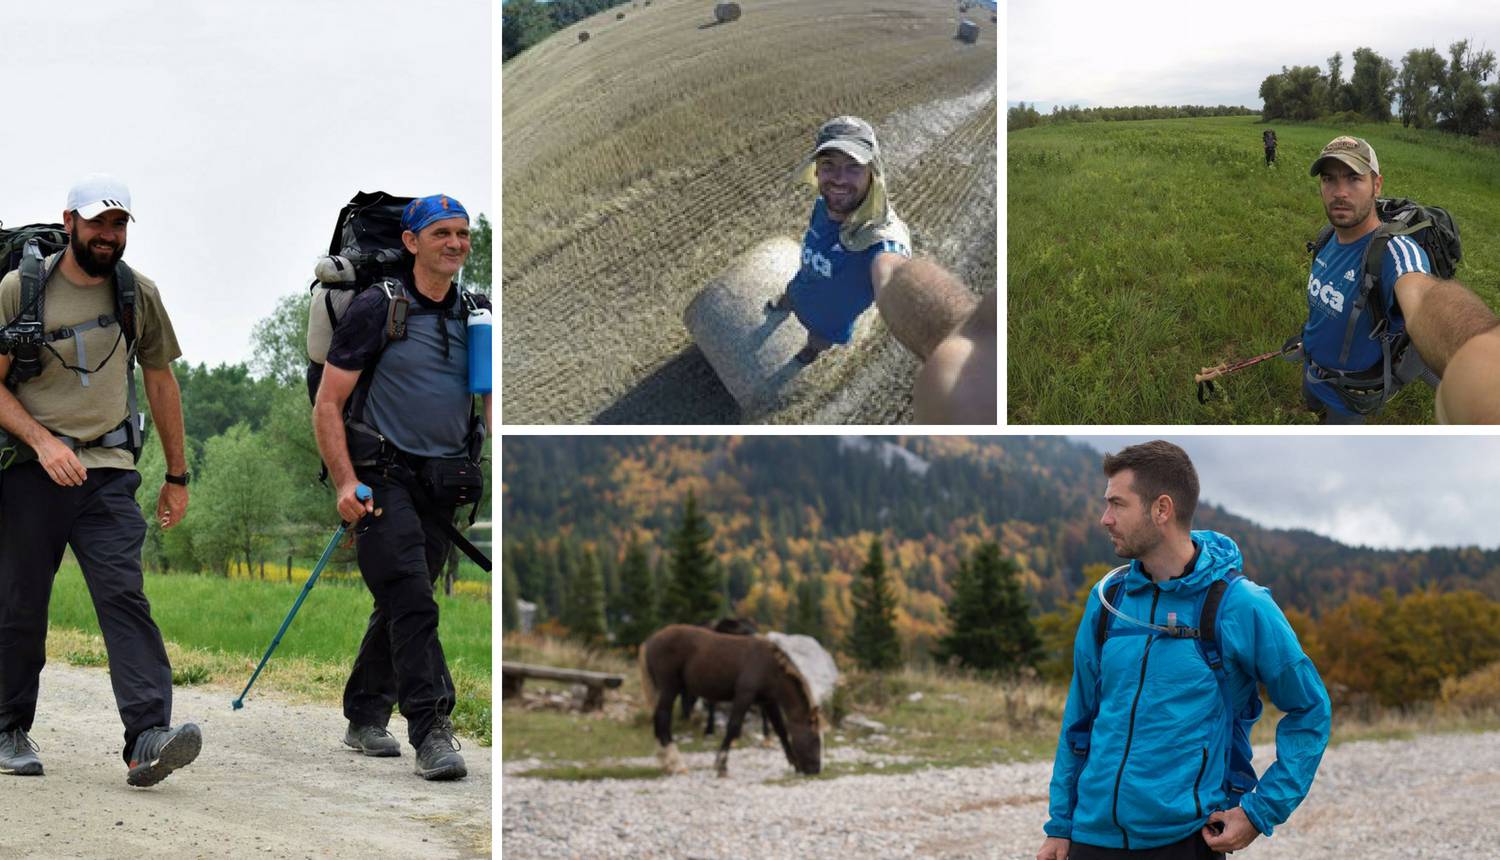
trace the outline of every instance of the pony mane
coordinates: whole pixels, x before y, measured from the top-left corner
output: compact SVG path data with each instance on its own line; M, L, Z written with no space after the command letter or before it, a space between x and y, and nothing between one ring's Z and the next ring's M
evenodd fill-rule
M770 643L778 666L796 681L796 688L803 697L807 705L814 728L820 733L826 730L826 724L810 684L791 658L783 649L766 637L758 636Z

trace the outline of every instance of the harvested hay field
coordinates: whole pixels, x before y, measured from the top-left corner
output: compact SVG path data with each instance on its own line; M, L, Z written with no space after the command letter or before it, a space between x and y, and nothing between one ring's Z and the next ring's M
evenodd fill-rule
M747 6L734 26L715 25L711 5L693 0L661 0L622 23L603 12L560 32L511 61L503 69L502 399L505 423L727 423L747 420L695 345L681 318L693 297L737 256L773 236L802 237L815 195L792 181L821 122L838 114L858 114L875 124L890 172L888 183L896 210L909 223L916 252L952 269L977 293L996 288L996 30L986 25L975 46L958 42L952 0L883 5L869 0L767 0ZM909 420L916 360L895 343L877 317L867 339L828 354L801 373L796 397L754 420L782 423L891 423ZM576 32L587 29L592 39L580 44Z

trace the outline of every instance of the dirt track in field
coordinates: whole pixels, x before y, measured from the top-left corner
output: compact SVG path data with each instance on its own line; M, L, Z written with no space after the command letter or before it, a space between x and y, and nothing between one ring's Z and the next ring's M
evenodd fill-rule
M467 858L491 856L491 749L462 739L468 778L448 783L427 783L412 773L413 750L404 742L400 758L368 758L342 747L345 721L337 707L290 705L252 693L240 711L230 705L238 691L192 687L174 689L173 721L198 723L205 743L198 760L151 789L127 787L120 749L123 739L107 672L53 664L43 670L37 720L32 732L47 774L40 777L0 776L0 797L7 812L0 833L0 857L57 859L116 857L211 858L361 858L378 857ZM405 723L397 714L389 729L405 742Z

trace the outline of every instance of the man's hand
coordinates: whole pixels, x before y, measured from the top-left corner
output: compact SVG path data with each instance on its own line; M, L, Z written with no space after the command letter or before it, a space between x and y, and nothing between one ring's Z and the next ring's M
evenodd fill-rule
M1200 831L1209 848L1217 852L1230 852L1243 849L1256 839L1260 834L1241 808L1234 807L1226 811L1214 811L1209 817L1209 823ZM1216 822L1222 824L1222 831L1216 834L1211 826Z
M38 460L51 479L60 486L81 486L86 480L87 472L74 452L68 447L54 437L48 435L36 440L34 447Z
M341 520L346 523L352 523L356 522L375 508L373 498L360 499L356 497L356 491L363 485L356 481L351 481L339 487L337 498L337 508Z
M156 511L157 520L163 530L170 529L182 520L188 507L188 487L164 481L160 491Z
M1057 837L1048 837L1044 842L1035 860L1067 860L1070 848L1070 840Z

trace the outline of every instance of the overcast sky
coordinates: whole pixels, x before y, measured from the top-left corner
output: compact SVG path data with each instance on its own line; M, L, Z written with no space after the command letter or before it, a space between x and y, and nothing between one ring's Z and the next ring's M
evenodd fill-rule
M1230 3L1195 0L1138 0L1134 2L1011 0L1008 4L1008 102L1035 102L1044 113L1055 103L1093 106L1190 104L1262 106L1258 93L1262 81L1285 65L1316 65L1327 71L1327 57L1342 52L1344 80L1352 74L1352 51L1358 47L1370 47L1400 68L1401 58L1412 48L1436 47L1446 58L1449 44L1460 39L1500 52L1500 4L1487 0L1377 0L1355 3L1310 3L1303 0L1252 0Z
M1155 438L1164 438L1186 449L1199 475L1202 499L1271 528L1304 528L1347 544L1392 548L1476 545L1490 550L1500 546L1496 512L1500 502L1500 437L1424 436L1073 436L1103 453Z
M110 172L128 182L137 221L131 224L125 259L158 283L187 361L213 365L250 359L250 328L271 312L280 296L306 289L316 257L326 249L339 208L359 189L411 195L450 193L474 215L491 212L490 6L487 0L261 0L254 2L70 0L64 3L6 3L0 33L0 78L7 92L0 179L0 220L8 226L60 220L69 186L87 172Z

